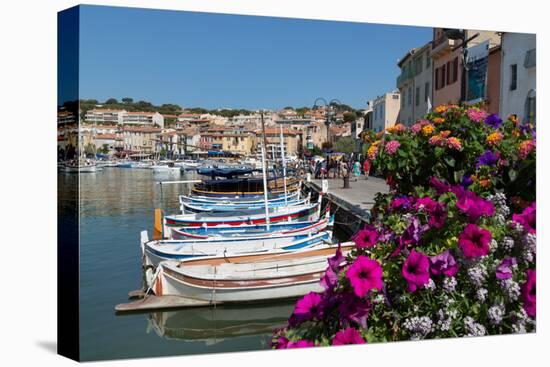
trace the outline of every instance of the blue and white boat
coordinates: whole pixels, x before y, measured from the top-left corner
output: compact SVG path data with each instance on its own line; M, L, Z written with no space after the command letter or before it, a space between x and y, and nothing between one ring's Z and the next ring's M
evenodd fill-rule
M183 202L198 203L221 204L229 204L233 203L244 204L253 204L264 205L265 200L263 195L259 195L255 197L212 197L196 195L192 195L188 196L184 195L180 195L179 199L181 204ZM291 200L295 200L299 198L300 194L299 190L290 193L285 196L284 194L279 196L275 195L274 196L270 195L267 199L268 203L277 202L282 202Z
M235 226L224 225L212 227L194 227L172 228L169 236L173 239L209 239L242 238L267 237L275 235L307 235L317 233L333 226L334 222L334 215L331 216L329 210L324 218L316 222L309 221L273 223L268 226L265 224L247 225Z
M195 203L182 202L180 206L182 213L193 212L191 213L212 212L221 212L244 211L249 211L254 212L265 208L265 203L244 204L242 203ZM275 208L279 207L303 205L309 203L309 197L301 200L292 200L272 202L267 203L268 208Z
M159 262L167 260L175 260L180 261L186 259L195 257L216 256L223 256L224 254L257 253L268 252L281 249L284 250L296 250L305 248L324 243L331 242L332 238L332 231L323 231L313 235L273 235L268 237L250 238L201 239L185 240L157 240L147 241L147 232L142 233L142 251L146 265L150 265L157 266Z

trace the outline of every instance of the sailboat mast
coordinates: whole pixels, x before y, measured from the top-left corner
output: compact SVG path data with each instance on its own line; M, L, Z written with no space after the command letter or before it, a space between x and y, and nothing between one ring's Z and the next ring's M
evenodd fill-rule
M283 182L284 188L285 202L285 206L287 206L287 187L286 170L286 166L284 149L283 132L283 128L281 123L280 126L280 141L281 157L281 161L283 168Z
M261 110L261 121L263 137L263 143L261 147L262 159L263 186L264 188L264 200L265 212L267 229L269 232L270 228L269 210L268 203L268 193L266 167L266 137L263 110Z

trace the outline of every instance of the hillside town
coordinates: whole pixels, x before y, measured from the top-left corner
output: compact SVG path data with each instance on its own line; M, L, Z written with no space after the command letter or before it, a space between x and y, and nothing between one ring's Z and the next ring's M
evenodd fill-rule
M260 110L228 115L216 112L228 110L199 111L183 108L167 113L156 111L138 111L110 107L113 103L99 103L84 111L81 104L78 111L63 106L58 109L58 144L61 158L67 158L79 137L79 146L88 154L102 154L120 157L168 157L222 155L248 156L257 153L262 135L261 125L262 115L266 128L267 151L276 157L280 152L280 134L282 130L286 155L300 157L323 151L332 151L336 146L347 153L363 153L363 132L368 131L381 132L398 122L410 126L421 118L435 106L452 103L481 103L488 112L506 116L514 112L520 120L536 123L536 40L535 35L514 33L433 28L433 39L404 52L397 64L398 70L395 89L381 92L379 96L365 96L365 105L354 109L335 99L328 102L323 98L312 99L311 107L289 107L279 110Z

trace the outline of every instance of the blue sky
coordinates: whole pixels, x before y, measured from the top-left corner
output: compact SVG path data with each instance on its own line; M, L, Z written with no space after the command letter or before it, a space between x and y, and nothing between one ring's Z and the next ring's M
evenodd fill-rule
M396 62L408 49L422 45L431 39L431 28L247 16L109 7L82 6L80 20L80 98L94 98L101 101L111 97L117 98L128 97L150 101L155 104L176 103L183 107L230 108L281 108L285 106L312 106L316 97L335 98L356 108L365 108L367 100L395 88L395 81L399 71Z

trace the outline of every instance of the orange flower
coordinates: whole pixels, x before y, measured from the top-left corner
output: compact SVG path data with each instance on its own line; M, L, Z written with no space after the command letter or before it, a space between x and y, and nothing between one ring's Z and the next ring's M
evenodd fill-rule
M448 106L446 105L439 105L434 108L434 111L437 113L441 113L445 112L448 108Z
M434 119L433 117L433 122L437 124L439 124L445 122L445 119L441 117L435 117Z
M377 145L373 144L368 148L367 153L368 159L372 161L375 159L378 152L378 148Z
M449 130L443 130L445 131L441 131L439 135L443 138L447 138L451 133L451 131Z
M488 179L483 179L478 181L480 186L484 188L488 187L490 184L490 180Z
M451 148L456 150L460 150L462 148L460 139L459 139L455 137L451 137L447 139L447 145Z
M424 136L428 136L433 134L434 130L434 129L433 125L429 124L431 125L426 125L422 127L422 132Z
M387 128L386 131L390 133L401 132L405 131L406 129L406 128L403 124L399 123L394 124L396 125Z
M486 138L486 142L487 144L492 146L498 144L503 138L503 137L502 133L498 132L493 132Z

